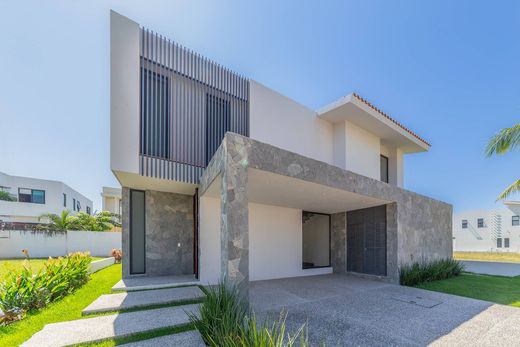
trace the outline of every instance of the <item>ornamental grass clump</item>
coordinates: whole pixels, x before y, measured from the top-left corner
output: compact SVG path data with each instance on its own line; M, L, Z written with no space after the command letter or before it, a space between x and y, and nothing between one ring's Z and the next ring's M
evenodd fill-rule
M90 254L88 253L71 253L67 257L49 258L42 269L35 273L31 270L30 260L26 260L21 270L13 272L5 276L0 285L0 308L4 312L4 316L0 320L1 325L17 320L23 319L27 311L41 309L50 303L63 297L69 294L87 282L89 277L89 267L91 260Z
M263 324L258 324L255 315L240 297L236 287L228 286L222 284L206 289L207 298L200 306L199 314L188 313L191 322L200 333L207 345L214 347L288 347L296 346L305 347L311 346L308 342L306 326L304 325L293 335L287 334L285 324L286 313L281 313L279 319L270 324L265 320Z
M408 286L415 286L422 283L446 279L460 275L464 270L464 265L460 262L450 258L431 261L425 261L417 262L407 265L401 266L400 271L400 284Z

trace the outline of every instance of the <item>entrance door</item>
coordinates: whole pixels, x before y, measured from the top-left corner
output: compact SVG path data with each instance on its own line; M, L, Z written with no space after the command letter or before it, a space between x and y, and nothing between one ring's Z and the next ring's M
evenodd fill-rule
M387 276L386 261L386 205L376 207L347 212L347 271L383 276Z

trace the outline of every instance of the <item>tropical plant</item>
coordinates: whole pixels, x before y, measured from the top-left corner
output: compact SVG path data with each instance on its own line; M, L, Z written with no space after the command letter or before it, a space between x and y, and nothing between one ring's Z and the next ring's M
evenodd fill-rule
M499 131L489 142L486 147L485 153L488 158L494 154L500 155L506 153L515 149L520 146L520 123L508 128L504 128ZM497 200L501 200L506 198L512 194L520 191L520 179L518 179L509 186L498 196Z
M254 313L248 309L246 304L240 297L236 287L219 284L206 290L207 297L200 307L199 314L188 313L191 322L200 333L207 345L214 347L289 347L296 346L298 342L300 347L310 347L307 337L306 325L302 325L294 335L286 334L286 328L285 324L286 314L282 312L279 318L269 325L267 318L263 324L258 324Z
M464 265L459 261L449 258L430 261L422 261L400 266L400 284L408 286L415 286L422 283L445 279L457 276L464 271Z
M73 230L75 223L75 217L70 215L70 211L64 209L60 215L48 213L47 214L43 214L39 217L39 221L46 220L49 222L38 227L41 229L56 231L60 231Z
M16 199L12 197L9 193L4 191L0 191L0 200L7 201L16 201Z
M44 214L40 216L40 220L48 220L48 223L40 226L39 229L57 231L75 230L96 231L106 231L110 230L115 226L120 226L113 218L113 214L111 212L105 211L98 212L93 215L88 214L84 212L79 212L76 216L70 215L70 211L64 210L60 215L52 214Z
M30 260L25 260L21 270L9 273L0 284L0 307L4 313L4 317L0 318L0 323L4 324L16 320L22 319L27 311L42 308L51 302L69 294L87 282L89 277L89 267L91 260L90 253L71 253L67 257L49 258L42 269L36 273L31 270Z

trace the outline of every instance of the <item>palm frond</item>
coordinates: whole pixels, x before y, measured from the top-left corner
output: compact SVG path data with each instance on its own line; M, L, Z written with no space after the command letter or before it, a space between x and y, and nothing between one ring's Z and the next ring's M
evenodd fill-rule
M520 179L519 179L514 182L508 187L498 196L497 201L500 200L507 198L509 196L514 193L520 192Z
M508 151L513 150L518 146L520 146L520 123L508 128L503 128L491 139L486 147L485 153L488 158L494 154L503 154Z

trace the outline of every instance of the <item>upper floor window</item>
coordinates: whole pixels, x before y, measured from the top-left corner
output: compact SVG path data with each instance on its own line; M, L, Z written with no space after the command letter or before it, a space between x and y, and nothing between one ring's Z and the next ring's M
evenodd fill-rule
M90 215L91 214L91 210L89 206L87 206L86 209L86 213Z
M497 248L502 248L502 238L497 238L496 243L497 241Z
M76 203L76 211L80 212L81 210L81 205L79 200L77 200Z
M508 238L504 238L504 248L509 248L510 246L510 239Z
M141 101L141 154L161 158L170 159L170 103L169 78L147 69L141 69ZM186 104L182 107L188 107Z
M389 182L388 167L388 157L381 155L380 156L380 177L381 181L388 183Z
M73 211L76 211L76 200L77 199L73 198Z
M482 218L478 218L477 221L477 227L480 228L484 228L484 219Z
M64 192L63 194L63 207L66 207L67 205L67 196Z
M210 163L209 162L220 145L226 132L231 130L231 110L230 101L224 99L211 94L207 94L206 101L206 163Z
M518 215L514 215L516 216L512 216L512 226L519 226L520 224L520 216Z
M463 221L462 219L462 228L464 229L468 228L468 220L464 219Z
M23 188L19 188L18 191L18 201L20 202L24 202L41 204L45 204L45 192L46 191L42 190Z

